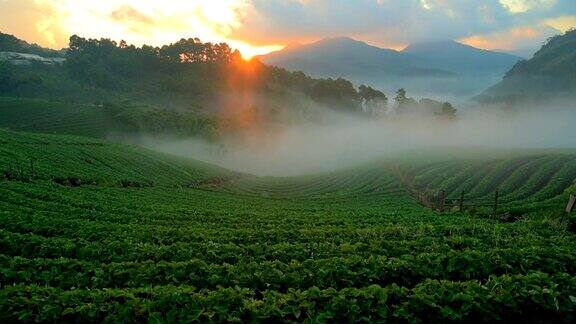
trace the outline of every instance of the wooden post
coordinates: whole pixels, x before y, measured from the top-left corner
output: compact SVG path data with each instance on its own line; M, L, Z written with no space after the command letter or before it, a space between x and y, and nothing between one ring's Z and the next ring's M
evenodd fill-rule
M576 197L575 195L571 195L568 203L566 209L566 213L570 214L571 213L573 212L576 206Z
M462 190L459 202L459 211L462 212L463 212L464 208L464 202L465 192L463 191Z
M496 217L498 208L499 190L497 189L496 189L494 199L494 214Z
M443 189L440 193L439 210L442 214L444 212L445 206L445 192Z

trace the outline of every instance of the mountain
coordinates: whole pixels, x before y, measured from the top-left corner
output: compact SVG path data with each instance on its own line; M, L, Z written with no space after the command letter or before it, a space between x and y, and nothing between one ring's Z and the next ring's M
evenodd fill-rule
M505 53L496 52L480 49L451 40L442 41L426 42L412 44L405 48L402 52L416 56L423 60L427 65L464 75L496 75L501 77L508 70L517 62L523 59L521 57Z
M326 39L313 43L300 46L291 46L283 50L258 57L262 62L292 70L298 70L317 77L343 77L359 83L367 83L390 92L402 87L417 95L441 98L452 97L465 97L477 94L499 80L508 69L521 58L513 55L482 50L452 41L431 42L412 44L402 51L376 47L350 38L343 37Z
M485 91L478 99L482 101L506 101L543 100L554 97L570 97L576 93L576 30L571 30L562 35L553 37L537 51L531 59L519 62L507 72L502 81Z
M451 73L438 69L427 68L416 58L394 50L376 47L345 37L324 39L314 43L298 46L290 46L283 50L258 57L261 61L267 64L279 66L291 70L301 70L314 76L323 77L350 77L375 76L383 74L404 76L441 75L450 75Z

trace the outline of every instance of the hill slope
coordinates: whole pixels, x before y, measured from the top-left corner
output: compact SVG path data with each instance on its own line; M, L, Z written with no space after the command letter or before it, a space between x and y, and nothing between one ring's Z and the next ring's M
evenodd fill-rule
M60 58L64 57L64 52L45 48L35 44L31 44L23 40L19 39L12 35L6 34L0 32L0 52L14 52L28 54L32 54L44 57Z
M576 90L576 29L552 38L529 60L517 63L506 75L502 81L484 92L479 99L495 101L511 99L518 101L529 100L547 100L556 96L573 96Z
M20 131L43 133L58 134L78 135L102 138L115 131L120 131L120 125L100 107L94 106L67 103L38 99L4 97L0 97L0 127Z
M0 178L5 180L24 181L46 181L67 186L76 186L91 185L111 187L187 186L203 183L217 182L234 175L232 172L201 162L176 157L147 150L84 137L36 134L13 132L0 129Z

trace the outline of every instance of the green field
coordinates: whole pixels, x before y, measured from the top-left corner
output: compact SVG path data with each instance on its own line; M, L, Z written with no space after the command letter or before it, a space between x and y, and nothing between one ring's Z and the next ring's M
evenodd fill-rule
M0 321L5 322L145 322L238 321L339 322L358 321L423 322L478 321L572 322L576 321L576 238L560 216L576 178L576 155L570 152L519 152L476 158L464 154L447 157L405 156L329 173L291 178L258 177L231 172L202 163L90 138L0 131ZM415 187L432 192L443 190L456 198L463 190L472 197L489 197L497 187L502 194L502 210L513 209L523 213L516 222L506 222L480 214L432 211L418 204L398 176L399 169Z
M449 157L441 158L442 154L437 153L435 157L423 159L420 154L411 159L404 158L401 162L397 164L397 168L407 180L420 191L425 192L434 197L443 191L448 199L452 201L459 200L462 194L471 202L492 202L496 191L498 191L499 203L505 207L502 211L513 211L521 213L529 211L539 211L557 208L568 201L568 193L573 192L573 187L576 176L576 151L572 150L519 150L508 152L483 150L474 154L467 152L460 152L459 158Z
M7 128L20 131L44 133L57 134L69 134L96 137L103 137L107 135L107 130L115 129L115 122L108 117L104 112L102 107L58 102L41 99L32 99L20 98L0 97L0 128Z

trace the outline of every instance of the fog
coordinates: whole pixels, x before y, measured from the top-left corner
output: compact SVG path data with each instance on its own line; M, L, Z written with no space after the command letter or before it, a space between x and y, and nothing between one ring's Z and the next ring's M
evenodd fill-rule
M361 77L351 78L357 85L366 84L390 94L395 93L398 89L403 88L408 92L409 96L415 97L426 98L443 101L448 101L457 104L465 103L472 97L480 94L487 89L502 80L502 74L494 75L477 72L473 75L424 76L412 77L397 77L394 79L384 79L380 76L374 78L366 77Z
M437 148L499 148L504 150L512 148L576 148L576 108L566 105L552 108L506 111L475 106L459 111L457 121L443 121L433 117L403 116L386 116L371 119L349 116L326 111L326 118L313 123L301 123L297 125L277 125L268 127L246 136L230 136L217 144L198 139L142 138L139 144L155 150L208 162L230 169L262 176L292 176L339 169L385 157L409 150L433 150Z

